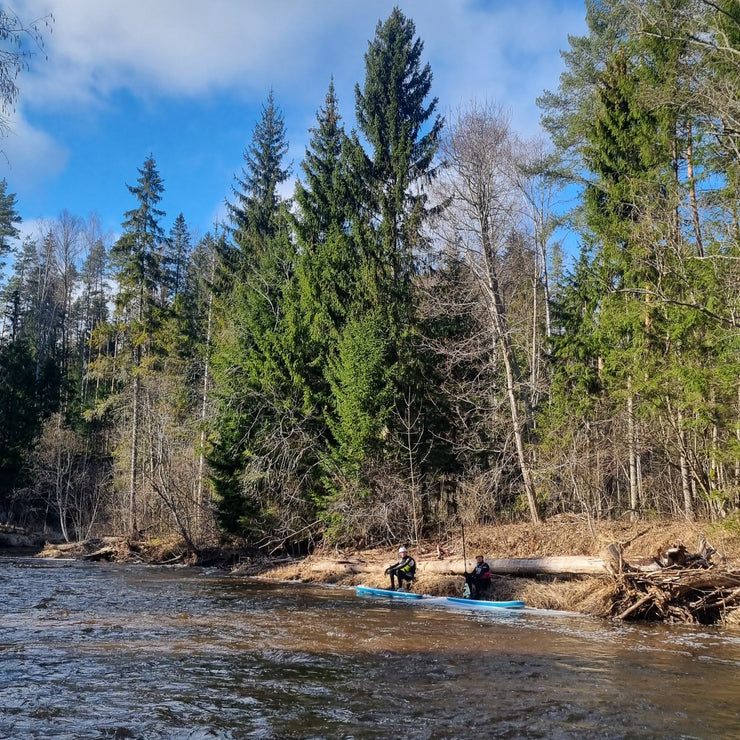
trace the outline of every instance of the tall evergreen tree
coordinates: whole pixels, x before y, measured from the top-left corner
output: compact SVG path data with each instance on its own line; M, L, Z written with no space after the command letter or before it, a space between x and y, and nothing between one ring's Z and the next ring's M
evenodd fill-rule
M272 89L262 110L261 118L254 127L251 143L244 153L244 164L240 174L234 177L236 185L232 186L233 201L227 201L231 232L235 243L242 253L242 257L248 261L252 259L262 243L276 234L280 227L278 221L279 205L281 200L278 187L286 181L290 173L290 167L283 166L283 159L288 150L283 113L276 104Z
M116 276L119 286L118 304L122 309L129 310L142 321L146 317L151 319L159 301L158 290L162 280L162 252L165 241L165 234L160 222L166 213L157 207L164 191L164 185L151 154L144 162L143 167L138 169L139 175L136 186L126 186L137 202L136 207L126 212L122 223L123 233L114 246L111 255L117 268Z
M190 235L184 215L180 213L171 228L164 257L165 284L168 291L170 301L180 294L184 287L186 270L191 249Z
M337 492L336 507L346 511L345 498L381 488L369 476L395 475L399 466L397 441L408 436L402 420L409 417L401 407L413 398L416 435L423 428L431 435L425 419L423 382L416 339L415 286L418 253L423 244L422 229L428 213L425 186L434 174L434 161L443 119L436 114L437 98L429 99L432 77L430 66L422 63L423 42L415 35L415 24L396 7L385 22L380 22L365 55L365 82L354 89L358 130L345 144L348 165L347 194L347 231L354 241L355 287L325 373L332 390L327 419L334 443L333 452L340 474L332 483Z
M95 394L90 392L90 382L89 369L93 356L93 332L104 325L108 318L108 256L105 244L94 227L88 234L87 253L83 262L81 272L82 292L77 301L76 311L78 319L78 342L79 362L82 369L80 398L85 404L94 399Z
M15 488L28 484L26 464L43 423L57 408L60 396L61 378L57 355L57 341L59 329L59 315L55 298L58 294L50 252L51 240L47 237L43 242L48 251L42 250L34 239L26 238L16 256L8 283L3 293L4 302L3 331L0 335L0 500L8 500ZM29 514L36 503L28 499L25 503Z
M358 293L360 254L351 230L350 186L346 156L346 137L342 124L332 79L323 108L317 113L317 126L311 130L311 140L301 167L305 176L296 183L295 198L299 210L295 225L298 241L298 253L294 294L288 304L287 329L291 336L289 340L294 352L303 357L297 364L302 370L296 381L305 388L307 405L321 408L332 402L326 378L328 360L343 326L354 309Z
M9 240L17 238L19 234L17 226L22 220L17 211L16 196L15 194L7 192L7 182L4 177L0 182L0 270L1 272L5 265L3 258L11 249Z
M126 186L137 202L136 207L126 212L123 225L124 232L112 248L112 256L117 267L116 278L119 288L117 299L117 310L125 326L126 348L130 381L130 404L127 410L130 422L130 442L128 476L128 529L134 535L138 529L137 491L140 484L141 393L143 362L152 358L154 351L154 334L161 320L162 254L165 237L160 220L166 213L157 207L165 190L154 159L150 154L140 170L136 186Z
M734 344L726 333L727 297L739 292L727 289L736 273L725 259L735 210L714 187L732 183L732 169L713 159L712 150L720 140L717 111L728 107L708 105L712 90L726 92L733 83L712 64L720 47L727 49L728 36L717 36L716 16L728 17L719 5L688 0L589 0L586 7L590 36L572 40L559 92L543 97L546 123L556 143L572 156L576 167L588 183L583 200L584 238L591 248L563 302L573 304L581 326L556 338L556 393L567 366L569 379L592 378L593 403L583 404L574 393L557 401L571 405L562 418L582 408L581 425L597 464L587 465L585 485L599 492L595 498L603 502L623 470L628 470L629 507L656 506L655 483L651 492L643 481L660 478L671 492L660 504L691 512L699 490L714 498L712 482L722 479L720 457L732 453L732 431L716 405L737 409L737 387L723 381L724 374L707 368L727 367L728 357L718 351ZM579 303L578 289L589 284L589 301ZM678 492L672 477L679 470ZM641 470L647 460L652 468Z
M371 199L370 206L379 220L377 252L368 256L374 259L372 277L380 282L373 290L380 291L372 297L381 304L390 300L396 311L403 307L408 310L411 280L414 269L414 249L419 246L426 199L422 187L434 173L433 165L443 121L436 112L438 101L436 97L428 100L433 76L429 63L422 65L423 42L415 34L415 24L395 7L388 19L377 26L375 36L365 55L366 76L363 88L358 83L355 89L357 122L360 132L370 145L370 152L365 156L357 149L358 172L364 175L366 190Z
M209 460L219 507L220 522L227 530L240 534L262 532L278 498L291 486L293 457L289 450L294 430L288 416L302 404L296 403L283 349L284 298L294 277L295 254L289 226L288 203L282 201L278 189L291 172L282 162L288 147L282 113L276 105L271 91L244 156L245 163L233 189L235 200L229 206L233 244L221 253L221 263L217 276L216 327L212 359L216 420Z

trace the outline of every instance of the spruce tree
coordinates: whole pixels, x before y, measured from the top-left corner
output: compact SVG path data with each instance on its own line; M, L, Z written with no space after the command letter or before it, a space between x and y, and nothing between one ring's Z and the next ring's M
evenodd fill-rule
M357 125L371 148L365 156L357 148L355 154L358 174L362 177L370 203L378 220L377 243L368 256L372 262L372 269L366 277L377 282L370 297L380 304L390 301L392 312L408 310L414 269L414 249L420 247L420 228L424 219L426 198L422 188L434 172L433 166L443 122L436 112L438 101L436 97L428 100L432 82L430 64L422 64L423 43L415 34L415 24L396 7L384 23L378 23L375 35L365 55L366 76L362 89L358 83L355 88Z
M296 184L295 195L298 211L295 226L298 243L295 285L287 306L286 326L300 371L295 380L304 387L308 407L323 408L332 403L326 373L329 357L336 346L339 335L357 303L360 256L357 244L351 233L350 183L348 179L345 136L332 79L323 107L317 114L317 126L311 130L311 139L301 166L304 176Z
M165 188L154 159L150 154L140 170L136 186L126 186L137 202L136 207L126 212L123 224L124 232L112 248L112 257L117 268L115 275L119 288L116 304L117 313L124 328L125 351L122 356L127 366L124 371L130 385L130 402L126 411L129 419L130 441L128 472L128 528L131 535L138 531L138 514L137 497L141 474L140 452L142 404L141 391L145 359L149 366L157 351L155 335L162 318L162 255L165 237L160 221L165 214L158 206Z
M58 285L51 275L52 267L47 256L36 241L27 236L16 256L10 277L3 293L4 308L3 331L0 337L0 501L8 500L15 488L31 484L27 477L27 463L43 423L58 407L62 379L57 358L57 341L59 324L54 297L58 292ZM28 501L29 511L36 504ZM44 244L49 245L49 240L45 239Z
M169 300L174 300L182 291L184 287L186 270L191 249L190 234L184 215L180 213L176 219L170 231L163 262L165 281L169 296Z
M575 307L572 333L564 331L555 339L557 364L552 408L562 403L571 428L582 431L598 464L585 466L583 487L598 492L594 499L604 503L616 468L628 469L631 506L675 507L690 515L701 491L712 503L722 499L714 487L724 487L734 445L733 424L719 409L737 414L737 384L726 380L725 368L734 366L728 307L737 295L735 262L724 257L732 252L737 233L736 180L733 170L732 131L723 125L733 116L724 96L733 88L737 67L728 53L732 35L720 30L733 4L694 3L689 0L625 2L588 0L589 37L572 39L559 92L544 96L545 121L556 143L570 155L586 186L583 199L584 240L590 249L562 301ZM565 377L592 393L587 402L576 393L560 394ZM640 482L660 480L669 493L661 497ZM590 299L579 304L578 287L588 284ZM673 470L680 470L680 491L674 491Z
M394 475L410 461L399 460L400 440L432 432L428 424L418 347L415 284L424 223L428 215L425 188L435 171L433 167L443 120L436 114L437 98L429 98L432 79L431 66L422 62L423 42L416 36L414 23L396 7L385 22L379 22L365 56L365 81L355 87L355 107L358 131L346 140L346 227L333 244L342 250L346 234L352 237L353 251L340 251L351 258L352 272L339 283L344 292L352 287L352 296L346 307L325 373L332 391L326 413L336 468L330 486L336 492L335 509L347 511L346 501L379 489L382 476ZM414 430L403 429L410 401L413 405ZM399 531L397 536L414 536L411 531Z
M262 532L276 497L280 498L290 486L294 458L284 446L290 444L292 423L287 418L297 406L284 354L283 328L285 295L293 279L295 260L287 203L282 201L278 188L289 176L290 168L282 165L288 146L282 113L275 103L271 90L244 156L245 163L233 189L234 201L228 205L231 219L229 230L234 242L222 251L217 277L216 329L212 359L215 403L217 412L209 457L221 525L230 532L244 535ZM281 448L285 454L280 465Z
M9 240L17 238L19 234L17 226L22 220L17 211L16 196L15 194L7 192L7 182L4 177L0 182L0 270L1 272L5 265L3 258L11 249Z
M281 200L278 187L287 180L291 168L282 164L288 149L283 113L276 104L272 89L263 108L261 116L252 133L252 141L244 153L244 163L240 175L235 176L235 184L232 188L233 201L227 201L231 231L234 242L248 263L258 253L264 241L275 235L281 226L278 222L279 207Z

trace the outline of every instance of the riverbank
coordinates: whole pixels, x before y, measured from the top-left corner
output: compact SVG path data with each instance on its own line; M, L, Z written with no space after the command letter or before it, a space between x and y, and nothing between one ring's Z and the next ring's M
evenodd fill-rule
M415 544L407 542L419 565L414 590L436 596L460 595L463 571L470 570L478 551L490 561L522 559L559 559L560 570L529 577L494 575L491 598L497 600L522 600L532 607L573 611L600 617L650 618L668 621L717 621L740 623L740 528L712 522L689 522L682 520L625 522L604 522L576 516L558 516L538 525L522 523L466 528L464 543L461 530ZM382 587L388 584L385 568L397 560L396 544L357 551L324 548L304 558L268 557L248 553L233 547L218 547L193 555L178 540L134 542L124 538L104 538L90 542L46 546L39 554L43 557L77 557L86 559L167 564L216 565L238 575L277 580ZM680 564L665 563L665 552L681 546L690 557L707 547L710 554L706 564L693 562L696 569L684 572ZM568 572L562 561L604 562L604 573ZM697 599L708 598L718 593L720 602L698 613L689 608ZM620 567L615 567L615 558L621 559ZM639 610L633 606L642 600Z
M410 547L418 566L413 590L437 596L461 595L463 569L472 570L475 554L482 553L490 563L516 564L516 560L558 565L557 573L543 572L533 577L494 575L490 598L494 600L523 600L530 607L574 611L606 619L624 614L626 618L686 622L723 622L740 624L740 530L716 523L681 521L599 522L576 516L559 516L538 525L523 523L466 528L464 544L462 533L423 542ZM272 564L265 572L258 564L244 563L237 571L266 578L356 586L387 587L386 567L397 559L395 548L387 547L359 551L321 550L304 559ZM706 548L709 568L694 560L692 570L667 562L664 554L676 548L690 557ZM708 601L700 611L690 609L691 601L718 591L724 603L717 605ZM574 562L573 572L567 572L567 562ZM604 569L594 568L594 563L602 563ZM670 574L672 581L666 583L665 574ZM725 591L732 592L731 598L725 598ZM652 583L662 576L662 582Z

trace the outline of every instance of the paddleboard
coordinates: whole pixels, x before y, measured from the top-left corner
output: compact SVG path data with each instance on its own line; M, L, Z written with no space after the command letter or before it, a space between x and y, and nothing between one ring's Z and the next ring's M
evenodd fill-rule
M520 609L525 607L525 602L521 601L493 601L477 600L454 597L446 597L447 602L473 607L501 608L512 609Z
M389 589L373 588L361 585L356 587L357 593L359 595L378 596L382 596L396 598L400 598L421 599L423 594L419 594L405 591L393 591Z

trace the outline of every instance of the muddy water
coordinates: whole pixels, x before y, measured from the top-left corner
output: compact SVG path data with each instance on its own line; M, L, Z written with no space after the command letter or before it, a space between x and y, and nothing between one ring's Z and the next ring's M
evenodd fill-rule
M267 583L189 569L139 567L0 558L0 738L100 739L105 738L548 738L735 738L740 736L740 630L643 625L615 625L579 616L534 611L481 613L431 602L398 603L357 596L352 589Z

